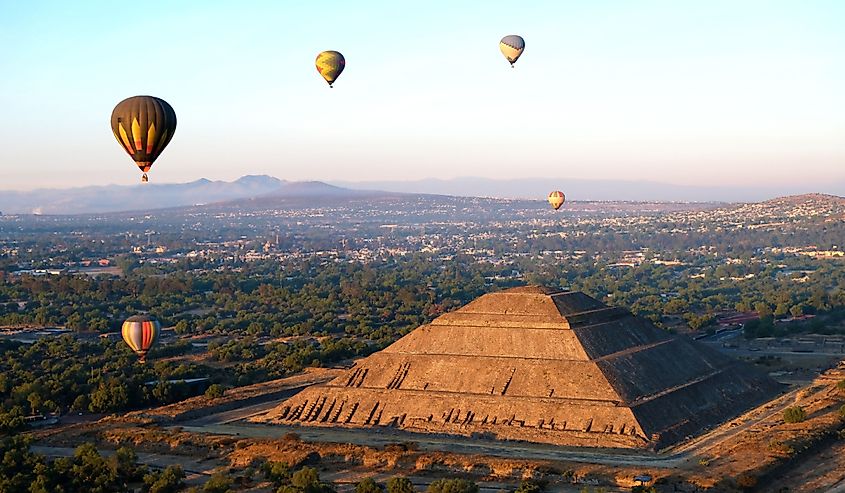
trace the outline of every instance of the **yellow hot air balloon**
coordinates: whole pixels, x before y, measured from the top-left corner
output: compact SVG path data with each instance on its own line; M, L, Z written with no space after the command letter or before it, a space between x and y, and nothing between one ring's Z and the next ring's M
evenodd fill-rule
M345 68L345 59L343 55L336 51L322 51L317 57L315 62L317 70L330 86L333 87L333 84Z
M548 197L548 201L556 211L562 206L565 201L565 195L560 191L552 191Z
M515 35L508 35L501 39L499 46L503 54L513 67L516 62L523 52L525 47L525 43L522 37Z

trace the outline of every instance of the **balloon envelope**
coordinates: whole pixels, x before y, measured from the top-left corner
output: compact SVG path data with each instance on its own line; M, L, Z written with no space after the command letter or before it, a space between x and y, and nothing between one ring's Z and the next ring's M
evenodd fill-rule
M161 327L160 323L154 318L147 315L138 315L129 318L123 323L121 332L124 341L139 357L140 361L144 361L147 353L156 343L160 337Z
M343 55L336 51L324 51L317 55L316 62L315 62L317 70L320 74L327 82L331 86L343 71L345 67L345 59Z
M499 46L501 51L512 66L518 59L524 51L525 45L523 38L517 35L508 35L501 39Z
M164 100L150 96L135 96L126 99L117 104L111 115L111 127L118 142L135 162L138 167L145 173L150 170L151 166L171 140L174 135L177 121L173 108Z
M552 191L548 197L548 201L556 211L562 206L565 201L565 195L560 191Z

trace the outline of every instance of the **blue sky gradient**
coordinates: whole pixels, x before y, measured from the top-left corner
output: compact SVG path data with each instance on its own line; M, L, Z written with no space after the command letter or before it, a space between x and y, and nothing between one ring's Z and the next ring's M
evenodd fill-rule
M139 173L111 135L108 118L114 105L125 97L148 93L168 100L180 119L174 139L150 172L154 182L220 179L263 173L294 180L394 180L467 176L646 179L681 184L788 184L841 194L845 174L845 2L812 0L463 2L439 1L278 2L152 1L141 3L0 0L0 132L3 150L0 188L13 189L137 182ZM313 68L318 51L341 50L348 67L331 90ZM516 33L526 38L526 52L512 70L497 48L499 38Z

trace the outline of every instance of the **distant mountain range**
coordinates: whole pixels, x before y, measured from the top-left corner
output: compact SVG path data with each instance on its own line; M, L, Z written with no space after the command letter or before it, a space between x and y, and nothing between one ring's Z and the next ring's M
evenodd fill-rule
M203 179L181 184L157 184L153 183L128 186L109 185L64 189L41 189L23 192L0 191L0 212L7 214L80 214L157 209L214 203L265 196L286 197L300 197L360 193L355 191L349 191L320 182L291 182L264 175L249 175L230 182Z
M651 182L630 182L615 180L573 180L528 178L515 180L495 180L483 178L434 179L406 182L337 182L330 184L317 181L291 182L264 175L249 175L230 182L203 179L183 184L148 184L128 186L111 185L64 189L41 189L23 192L0 191L0 212L7 214L78 214L149 210L209 204L218 204L228 209L243 207L257 207L282 201L289 203L292 199L391 196L403 193L479 197L544 199L550 190L557 189L564 191L570 201L716 202L754 202L792 194L798 191L771 187L748 188L676 186ZM845 186L825 187L845 191Z
M567 200L586 201L732 202L755 202L777 197L821 191L845 196L845 182L827 182L813 190L801 189L793 185L775 186L701 186L678 185L648 181L600 180L537 178L502 180L474 177L463 177L452 179L427 179L415 181L382 181L350 182L332 181L334 185L356 189L367 189L409 193L423 193L462 196L507 198L544 198L551 190L561 190L566 194Z

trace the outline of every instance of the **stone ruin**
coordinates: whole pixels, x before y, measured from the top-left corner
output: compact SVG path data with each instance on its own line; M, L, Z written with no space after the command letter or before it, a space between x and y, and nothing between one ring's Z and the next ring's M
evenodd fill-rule
M688 338L666 332L622 308L610 307L580 292L558 292L533 285L487 294L418 328L380 352L358 361L351 369L330 382L305 389L257 420L270 423L359 428L392 427L408 431L548 443L570 446L633 448L661 448L733 417L777 394L781 386L753 367L733 359Z

